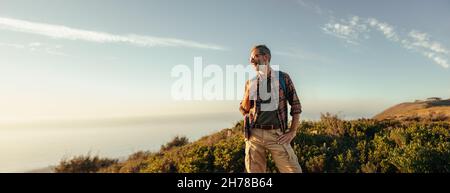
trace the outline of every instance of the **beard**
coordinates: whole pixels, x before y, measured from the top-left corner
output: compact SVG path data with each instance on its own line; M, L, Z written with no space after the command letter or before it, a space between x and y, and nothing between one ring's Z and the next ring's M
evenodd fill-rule
M257 74L262 75L260 76L266 77L268 74L269 70L269 66L268 64L263 62L264 61L258 61L257 64L256 68Z
M261 75L267 75L267 65L258 65L258 68L257 73Z

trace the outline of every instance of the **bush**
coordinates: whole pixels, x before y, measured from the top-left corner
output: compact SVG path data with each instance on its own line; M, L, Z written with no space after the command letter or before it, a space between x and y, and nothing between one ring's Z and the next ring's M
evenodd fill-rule
M164 145L162 145L160 150L162 151L166 151L171 149L175 147L180 147L185 145L189 143L189 139L188 138L184 136L180 137L181 136L176 136L169 142Z
M85 156L78 156L74 157L71 159L63 159L55 169L54 169L56 173L92 173L100 171L100 170L111 166L118 163L118 160L116 159L101 158L98 156L92 156L89 154Z

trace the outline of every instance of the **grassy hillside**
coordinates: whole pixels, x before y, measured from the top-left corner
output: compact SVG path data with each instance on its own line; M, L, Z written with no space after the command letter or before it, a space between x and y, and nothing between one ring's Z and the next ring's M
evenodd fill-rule
M424 101L408 102L399 104L394 106L387 109L381 113L373 117L373 118L378 120L389 119L405 120L406 119L415 119L436 121L445 120L450 120L450 99L445 100L436 100Z
M291 142L304 172L364 172L368 173L377 172L450 172L450 123L443 121L408 121L363 119L347 121L339 119L338 117L327 114L322 116L320 121L303 121L299 128L298 136ZM120 162L114 159L102 158L94 156L81 156L68 160L64 160L55 168L55 172L187 172L244 172L244 140L242 134L242 121L231 128L223 130L210 136L206 136L195 142L189 142L184 138L177 138L161 147L161 151L155 152L141 151L129 156L127 160ZM277 171L270 156L268 162L269 169L272 173Z

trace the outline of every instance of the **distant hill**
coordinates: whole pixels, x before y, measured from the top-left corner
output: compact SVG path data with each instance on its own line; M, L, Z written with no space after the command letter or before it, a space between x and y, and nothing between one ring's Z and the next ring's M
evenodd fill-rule
M426 100L417 100L414 102L407 102L399 104L389 108L377 115L373 117L373 119L382 120L386 119L405 120L438 120L436 121L443 120L450 120L450 99L443 100L437 97L433 97Z

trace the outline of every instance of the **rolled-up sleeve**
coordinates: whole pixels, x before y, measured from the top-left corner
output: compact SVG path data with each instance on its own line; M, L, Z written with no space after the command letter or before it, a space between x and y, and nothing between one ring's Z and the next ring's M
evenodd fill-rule
M293 82L292 81L289 75L287 73L285 74L286 78L286 83L288 92L287 95L287 99L291 107L290 111L290 115L292 116L296 114L300 114L302 111L302 107L298 96Z

